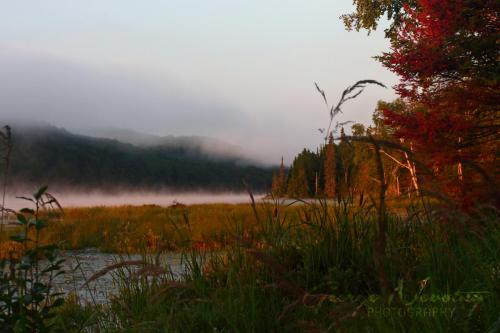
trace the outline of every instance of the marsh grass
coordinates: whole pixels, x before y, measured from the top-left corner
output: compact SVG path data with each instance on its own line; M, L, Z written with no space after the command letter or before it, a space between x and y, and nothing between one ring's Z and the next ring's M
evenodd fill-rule
M338 204L328 202L304 203L293 208L281 205L279 201L250 208L243 214L218 224L228 240L225 246L217 249L189 247L181 247L186 270L181 279L170 274L167 263L158 262L153 255L143 254L147 263L142 271L125 265L114 272L120 291L105 307L83 307L81 311L93 313L91 330L111 332L318 332L336 331L351 332L456 332L487 331L497 323L500 306L500 262L498 214L493 208L482 208L472 217L455 211L452 225L449 218L444 219L437 209L409 211L406 215L386 213L387 233L384 266L387 280L392 287L385 296L379 281L375 258L378 233L378 215L374 205L359 205L350 199ZM177 215L175 237L188 241L201 234L194 222Z
M181 208L156 206L152 205L138 206L75 208L65 208L64 216L52 216L50 224L41 239L42 243L59 243L62 249L71 250L90 248L96 248L104 252L119 253L141 253L145 251L155 253L162 249L174 250L193 245L200 248L222 247L235 241L232 233L236 232L237 224L244 224L248 233L252 229L257 227L253 210L250 206L241 204L235 205L227 204L207 204L205 205L194 205ZM287 218L298 221L298 208L292 207L287 210ZM7 240L9 235L16 232L15 227L1 235L1 240ZM263 213L267 209L267 205L262 204L257 207Z

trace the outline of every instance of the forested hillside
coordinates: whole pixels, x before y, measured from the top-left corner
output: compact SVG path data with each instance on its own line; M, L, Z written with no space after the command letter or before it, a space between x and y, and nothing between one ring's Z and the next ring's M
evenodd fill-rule
M111 189L123 186L145 187L149 189L170 188L179 189L244 190L242 179L246 179L255 190L266 190L271 184L271 169L250 165L235 159L212 158L204 154L197 154L187 148L161 147L139 147L108 139L101 139L78 135L53 127L36 125L38 126L12 126L13 147L10 178L14 184L40 184L63 185L73 187Z
M251 160L249 156L243 153L243 148L215 138L203 136L172 136L174 135L161 136L149 134L127 129L117 128L93 128L95 129L83 130L80 134L96 138L111 139L141 147L157 147L161 146L167 148L180 148L187 152L197 155L201 155L213 159L236 159L244 161L247 164L255 164L256 162Z

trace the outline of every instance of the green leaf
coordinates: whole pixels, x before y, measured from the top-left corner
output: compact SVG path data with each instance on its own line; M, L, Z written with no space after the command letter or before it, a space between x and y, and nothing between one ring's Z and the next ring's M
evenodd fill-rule
M33 286L33 290L36 292L44 292L48 290L48 287L44 284L39 282L35 282Z
M58 307L64 304L64 300L63 298L59 298L57 299L52 303L52 307Z
M27 218L22 214L17 214L17 219L21 224L26 225L28 222Z
M45 185L41 187L40 187L37 192L34 193L33 196L36 200L39 200L46 191L49 188L47 187L49 186Z

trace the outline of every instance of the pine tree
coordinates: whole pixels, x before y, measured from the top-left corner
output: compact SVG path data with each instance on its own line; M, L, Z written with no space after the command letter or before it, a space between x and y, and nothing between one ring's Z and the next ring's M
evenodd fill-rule
M287 181L285 173L284 166L283 158L282 156L280 166L279 173L273 172L272 185L271 191L273 196L278 197L282 197L286 194L287 190Z
M287 194L290 196L305 198L314 195L316 175L320 168L319 159L316 154L306 149L304 149L301 153L297 155L292 164L292 167L290 173L290 178L288 183Z
M310 196L310 191L306 175L306 171L303 166L299 166L293 170L292 176L289 183L288 188L288 194L293 197L302 198L306 198Z

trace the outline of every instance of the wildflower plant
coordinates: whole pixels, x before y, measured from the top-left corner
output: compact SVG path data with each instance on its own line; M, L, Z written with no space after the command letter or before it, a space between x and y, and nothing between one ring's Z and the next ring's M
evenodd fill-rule
M56 315L55 310L64 303L63 293L59 292L54 286L54 279L58 276L64 274L63 265L64 259L59 258L57 245L41 245L40 238L41 233L49 221L44 217L49 209L62 209L54 197L47 192L47 185L39 189L30 197L19 197L33 204L33 208L24 208L16 212L17 220L21 227L21 234L11 236L11 241L18 244L19 253L10 252L7 256L0 259L0 327L7 332L49 332L54 324L52 320Z

